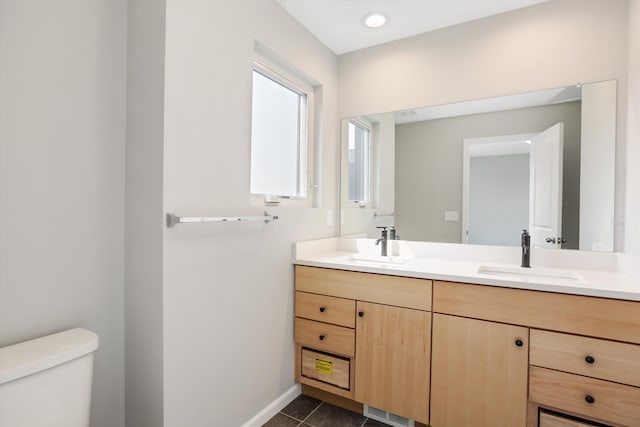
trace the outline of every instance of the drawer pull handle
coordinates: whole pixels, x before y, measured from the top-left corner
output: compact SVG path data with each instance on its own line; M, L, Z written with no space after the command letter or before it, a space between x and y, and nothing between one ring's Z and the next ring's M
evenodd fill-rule
M358 314L359 317L363 317L364 315L364 311L359 311Z
M518 347L522 347L523 345L523 341L521 339L517 339L515 342L515 345Z
M585 397L585 401L590 404L591 404L595 403L595 399L594 397L590 395L586 395Z
M595 363L595 358L589 355L585 357L585 359L586 363L591 364Z
M325 307L321 307L320 306L319 311L323 313L323 311L324 313L326 309Z
M319 338L322 342L325 338L325 335L319 335Z

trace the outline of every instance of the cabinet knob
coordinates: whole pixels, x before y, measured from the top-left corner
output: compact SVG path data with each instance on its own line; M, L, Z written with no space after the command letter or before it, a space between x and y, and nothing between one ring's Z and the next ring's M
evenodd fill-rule
M326 308L324 307L320 307L319 310L321 312L325 312Z
M319 338L322 342L325 338L325 335L319 335Z
M517 339L515 342L515 345L518 347L522 347L523 345L523 341L521 339Z
M359 311L358 314L359 317L363 317L364 315L364 311Z
M593 356L589 355L588 354L585 358L586 363L591 364L595 363L595 358Z
M591 404L595 403L595 399L594 397L590 395L586 395L585 397L585 401L590 404Z

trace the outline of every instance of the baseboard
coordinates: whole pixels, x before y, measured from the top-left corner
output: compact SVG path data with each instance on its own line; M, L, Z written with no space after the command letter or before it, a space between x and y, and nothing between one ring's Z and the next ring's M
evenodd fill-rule
M300 384L296 383L296 384L276 399L247 422L241 427L260 427L273 417L291 402L299 395L301 394L301 389Z

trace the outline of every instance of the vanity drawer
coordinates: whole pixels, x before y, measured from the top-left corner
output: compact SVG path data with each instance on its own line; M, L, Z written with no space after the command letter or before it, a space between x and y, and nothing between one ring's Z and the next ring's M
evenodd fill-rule
M531 366L529 373L529 396L531 401L570 413L606 423L611 423L629 427L640 425L640 389L633 387L567 373ZM592 403L587 402L592 399Z
M640 387L640 346L604 340L531 329L530 334L530 364L568 372Z
M355 330L347 328L301 318L295 318L295 342L300 345L310 347L348 357L353 357L355 353Z
M350 373L350 360L343 358L317 352L304 348L301 350L301 372L302 376L325 382L347 390L349 389Z
M428 311L431 310L432 280L377 274L303 266L295 266L295 286L297 291L302 291L350 299Z
M541 412L539 419L539 427L592 427L596 425L593 424L559 416L553 415L545 412Z
M433 311L440 313L544 329L640 344L640 302L517 289L479 285L436 281L433 285Z
M355 328L355 300L352 300L296 291L295 302L295 314L296 316L351 328Z

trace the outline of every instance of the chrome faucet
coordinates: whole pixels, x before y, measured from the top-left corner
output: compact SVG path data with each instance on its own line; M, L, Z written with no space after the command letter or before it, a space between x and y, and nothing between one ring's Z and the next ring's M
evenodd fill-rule
M377 239L375 243L376 245L381 244L381 256L387 256L388 231L386 226L383 226L379 227L375 227L381 229L381 238Z
M523 228L523 232L521 238L522 256L521 267L530 268L530 236L527 230Z

